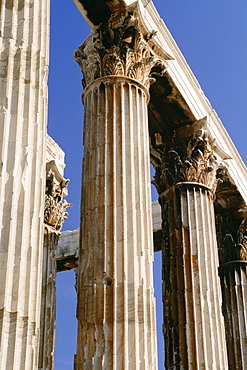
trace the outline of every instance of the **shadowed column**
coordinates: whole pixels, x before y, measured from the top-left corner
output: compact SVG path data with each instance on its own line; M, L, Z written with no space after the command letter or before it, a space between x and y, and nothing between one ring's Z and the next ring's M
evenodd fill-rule
M247 270L247 246L246 242L247 232L246 208L241 208L244 204L242 197L236 192L236 188L230 182L226 170L222 169L219 175L221 182L218 186L217 193L221 200L216 206L216 215L217 235L219 251L219 259L220 263L219 272L221 282L223 305L223 311L225 322L228 359L230 369L243 370L247 367Z
M221 298L220 283L218 275L218 260L213 201L213 196L216 184L216 175L217 163L213 154L214 142L208 135L206 119L203 119L175 130L171 136L166 136L164 143L160 135L156 135L156 143L151 150L151 158L156 170L155 181L162 210L163 226L163 288L165 349L167 369L227 369L226 345L223 318L221 310Z
M67 194L67 186L70 181L63 178L63 167L59 165L59 161L51 160L46 165L46 186L45 199L44 222L44 245L43 260L42 283L41 311L40 320L40 337L39 360L38 370L52 370L54 366L55 327L56 317L56 281L57 265L55 255L55 249L57 245L61 229L67 216L66 208L72 206L64 198ZM48 137L49 145L53 147L55 153L63 157L63 153L59 147Z

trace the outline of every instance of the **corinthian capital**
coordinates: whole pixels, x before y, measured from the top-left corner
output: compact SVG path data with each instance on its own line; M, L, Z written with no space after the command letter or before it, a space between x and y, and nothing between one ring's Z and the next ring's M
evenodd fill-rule
M59 173L56 166L54 161L47 163L46 187L45 200L44 219L44 223L50 227L54 232L59 233L68 214L66 211L67 207L73 206L64 199L67 194L66 190L69 180L65 180Z
M111 19L92 32L85 42L74 52L74 57L80 66L84 76L83 81L83 86L85 87L96 79L102 77L111 75L123 76L132 78L149 88L150 84L155 81L155 75L162 75L166 68L166 60L171 59L169 55L159 50L152 40L156 32L145 32L138 15L138 10L131 7L129 7L113 15Z
M237 253L236 252L238 260L247 261L247 219L245 218L241 223L238 230L238 236Z
M212 189L216 186L217 182L216 178L217 162L214 154L215 142L209 135L207 128L207 122L205 118L188 125L174 130L171 137L169 137L164 144L160 134L156 134L156 143L151 149L151 160L156 170L155 180L154 183L157 189L160 194L175 184L183 182L191 182L203 184Z

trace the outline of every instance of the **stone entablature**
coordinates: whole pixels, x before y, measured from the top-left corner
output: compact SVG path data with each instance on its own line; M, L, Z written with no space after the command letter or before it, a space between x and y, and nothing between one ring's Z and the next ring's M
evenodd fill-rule
M56 170L60 175L58 176L62 177L63 176L65 167L66 167L65 162L65 154L61 147L52 139L52 137L47 134L46 137L46 163L53 161L55 161L56 167L57 168Z
M55 254L57 265L57 272L70 270L78 267L79 240L80 230L79 228L71 231L70 230L61 232L58 243L56 247Z

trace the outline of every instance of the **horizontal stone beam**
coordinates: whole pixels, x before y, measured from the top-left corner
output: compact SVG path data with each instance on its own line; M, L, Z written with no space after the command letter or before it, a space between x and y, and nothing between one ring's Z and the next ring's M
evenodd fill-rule
M59 238L59 241L57 246L55 255L57 263L57 272L65 271L73 269L77 267L78 254L79 246L79 228L72 231L66 231L62 232ZM161 250L161 239L162 241L161 232L161 210L158 201L154 201L152 204L153 233L154 241L154 251L158 251Z
M86 20L90 25L92 28L109 19L111 15L111 12L107 5L105 0L73 0L78 9Z
M55 255L57 263L57 272L59 272L69 270L77 267L78 254L79 246L79 228L72 231L66 231L62 232L59 238L59 241L56 250Z
M78 9L88 23L92 28L97 27L99 24L108 20L113 12L131 4L136 1L130 0L73 0ZM150 0L138 0L144 5L150 2Z

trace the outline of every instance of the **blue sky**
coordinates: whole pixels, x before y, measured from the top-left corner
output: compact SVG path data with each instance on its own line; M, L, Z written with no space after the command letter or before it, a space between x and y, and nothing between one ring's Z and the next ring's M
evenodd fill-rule
M246 133L247 116L246 112L247 100L247 0L155 0L154 3L200 84L204 92L217 112L246 164L247 162ZM68 201L74 204L69 210L69 217L64 226L65 230L79 228L79 215L81 172L81 166L83 151L82 145L83 111L81 100L81 72L73 57L73 52L85 39L91 30L71 0L51 0L51 44L49 86L49 109L48 132L66 153L66 166L65 177L70 179ZM68 370L73 369L73 356L75 352L76 333L74 277L73 272L68 273L59 273L57 281L58 291L57 344L55 370ZM161 268L156 260L155 270L157 275ZM161 356L159 364L159 370L163 369L163 360ZM160 304L159 308L158 317L162 316ZM160 290L155 293L160 297Z

